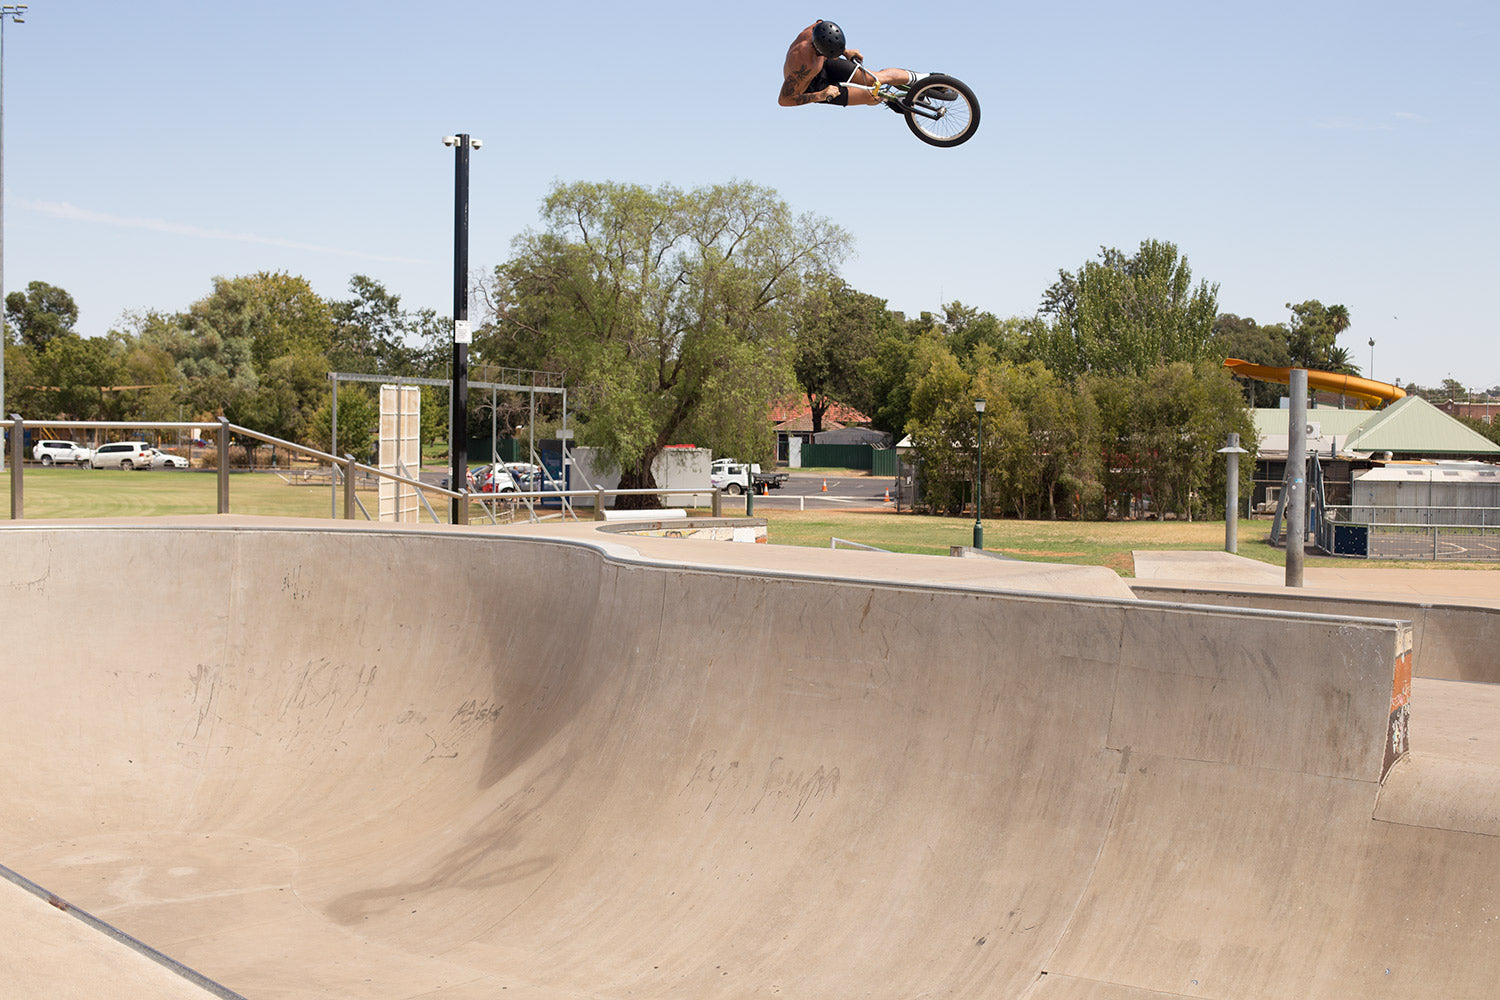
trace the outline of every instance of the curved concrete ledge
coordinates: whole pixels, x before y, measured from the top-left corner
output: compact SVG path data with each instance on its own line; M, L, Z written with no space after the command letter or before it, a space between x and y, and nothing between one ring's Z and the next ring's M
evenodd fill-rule
M1500 975L1491 905L1500 895L1496 838L1376 820L1377 797L1406 708L1401 680L1411 629L1398 621L1140 602L1085 568L601 535L589 525L557 529L393 528L204 517L176 523L29 523L0 529L0 695L8 713L0 732L0 861L233 990L255 997L738 997L763 994L894 997L1298 996L1485 996ZM1446 711L1443 692L1417 686L1411 731Z
M1371 617L1409 621L1413 628L1413 670L1416 676L1500 684L1500 608L1476 604L1444 603L1405 596L1379 596L1375 594L1246 585L1216 585L1195 581L1154 580L1133 585L1131 589L1140 599L1274 610L1295 611L1353 617Z

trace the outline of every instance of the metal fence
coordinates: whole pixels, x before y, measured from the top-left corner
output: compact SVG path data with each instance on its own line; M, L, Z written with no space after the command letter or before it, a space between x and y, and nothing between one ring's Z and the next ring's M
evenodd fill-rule
M342 482L342 518L373 520L358 496L356 487L360 477L374 477L399 482L418 491L422 507L434 523L469 523L473 505L480 504L481 515L497 521L496 505L517 505L527 510L530 520L538 520L537 507L541 502L556 501L560 506L558 517L572 514L571 500L588 497L594 499L594 520L605 520L604 500L622 496L692 497L711 494L712 516L721 516L722 491L692 488L556 490L500 494L456 491L357 462L352 455L338 456L261 433L220 418L217 427L217 514L231 514L231 479L230 450L232 438L248 439L276 446L329 465L335 486ZM25 494L25 435L27 430L79 429L92 430L167 430L197 432L205 426L205 422L27 420L15 414L6 426L10 429L10 470L11 519L24 520ZM435 494L441 506L449 506L456 515L444 520L428 499Z
M1325 518L1332 530L1334 554L1373 558L1443 561L1500 561L1500 507L1419 506L1385 506L1361 504L1326 507Z

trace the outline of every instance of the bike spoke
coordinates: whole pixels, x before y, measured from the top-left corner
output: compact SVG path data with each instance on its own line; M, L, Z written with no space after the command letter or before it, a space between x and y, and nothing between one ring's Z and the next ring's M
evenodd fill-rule
M913 106L912 114L919 119L918 127L935 138L948 139L963 133L969 128L971 118L967 103L960 100L952 102L924 102L922 106Z

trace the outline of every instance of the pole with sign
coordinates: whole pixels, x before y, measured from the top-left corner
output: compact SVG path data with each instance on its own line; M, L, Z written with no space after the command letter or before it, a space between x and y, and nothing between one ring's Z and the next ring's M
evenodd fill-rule
M468 221L469 149L479 149L483 142L464 134L444 137L444 144L455 148L454 269L454 334L451 378L453 386L450 407L450 488L460 493L467 489L467 420L468 352L472 337L468 316ZM454 498L451 507L451 523L459 523L465 519L467 499Z

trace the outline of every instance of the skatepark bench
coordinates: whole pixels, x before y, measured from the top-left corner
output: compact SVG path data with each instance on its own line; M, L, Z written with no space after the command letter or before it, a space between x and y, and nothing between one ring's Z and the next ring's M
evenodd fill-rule
M686 510L681 508L669 508L653 510L603 510L603 520L611 522L629 522L671 520L686 518L687 514Z

